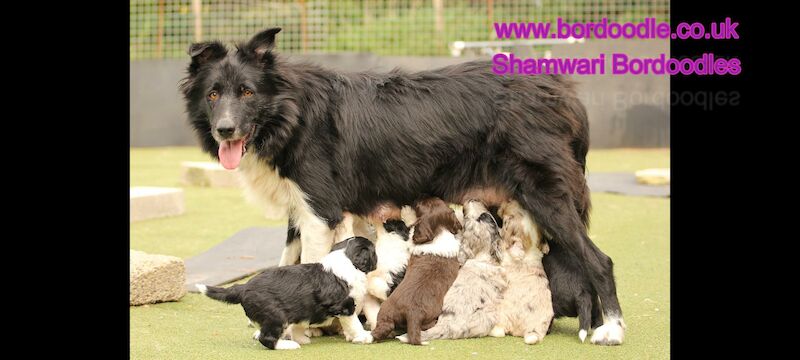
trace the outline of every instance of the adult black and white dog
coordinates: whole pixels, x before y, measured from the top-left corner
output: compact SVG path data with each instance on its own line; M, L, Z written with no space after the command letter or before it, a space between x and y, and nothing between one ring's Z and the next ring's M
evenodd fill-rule
M582 264L599 296L605 321L596 331L595 344L617 344L622 314L616 293L611 259L598 249L586 234L591 199L584 176L589 139L587 115L570 82L561 76L499 76L493 73L489 61L468 62L435 70L410 73L397 70L387 73L341 73L312 65L287 62L273 51L279 27L266 30L232 50L215 41L193 44L190 48L191 61L182 88L191 122L205 150L229 169L238 168L250 198L288 207L292 226L299 231L302 263L318 261L332 248L334 227L340 222L344 210L364 218L382 203L409 204L422 196L435 196L453 204L476 198L491 207L513 198L538 221L538 225Z
M366 273L375 269L377 262L375 248L370 239L355 237L337 244L336 249L322 259L321 263L302 264L269 268L245 283L223 288L197 284L198 290L213 299L233 304L241 304L247 317L259 328L253 336L269 349L295 349L311 341L303 333L306 328L330 325L334 318L339 318L346 340L358 343L372 343L372 335L363 329L357 313L366 293ZM280 339L287 328L291 330L292 340Z

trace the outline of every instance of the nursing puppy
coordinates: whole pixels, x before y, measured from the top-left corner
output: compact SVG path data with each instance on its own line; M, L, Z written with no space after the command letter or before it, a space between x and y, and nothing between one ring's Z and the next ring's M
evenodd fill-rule
M333 251L322 259L321 263L300 264L269 268L246 283L225 288L196 284L197 288L210 298L232 304L241 304L247 317L259 328L254 334L254 338L269 349L299 349L301 343L306 344L311 341L303 333L306 327L329 326L335 317L339 319L347 340L356 343L372 343L372 335L363 329L356 312L365 294L366 272L374 270L377 263L374 246L367 238L355 237L339 244L340 249ZM282 334L291 325L292 340L281 339Z
M402 220L388 220L383 224L373 224L376 230L377 240L375 245L378 258L377 268L367 275L367 293L364 304L364 313L368 328L374 329L377 322L378 313L381 305L401 282L405 274L407 265L410 255L409 229Z
M506 334L523 337L526 344L535 344L541 342L546 334L554 315L550 289L542 263L542 257L549 251L547 243L542 241L541 235L530 214L515 201L509 201L498 208L498 213L503 219L502 233L505 250L502 265L505 270L509 285L500 304L500 311L499 321L491 331L490 336L502 337Z
M500 263L502 254L502 240L497 224L484 205L478 201L469 201L463 206L464 228L461 234L461 252L467 259L460 270L456 279L444 297L442 312L435 326L422 332L421 337L423 342L435 339L455 339L487 336L498 320L498 308L508 284ZM404 343L408 338L404 335L397 338Z
M454 234L461 230L462 226L451 209L440 198L428 198L415 203L414 210L418 219L413 227L411 236L413 244L404 279L382 305L379 312L376 326L372 333L375 340L382 340L390 337L395 329L406 328L408 343L421 346L421 332L434 326L441 312L445 294L457 276L460 265L458 261L459 243Z

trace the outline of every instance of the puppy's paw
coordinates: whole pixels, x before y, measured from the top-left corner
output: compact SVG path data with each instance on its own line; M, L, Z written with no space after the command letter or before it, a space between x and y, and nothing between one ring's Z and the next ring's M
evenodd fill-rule
M352 341L352 343L361 344L368 344L372 343L374 339L373 338L372 334L368 331L363 331L355 337Z
M291 350L300 349L300 344L294 341L290 340L285 340L281 339L279 340L278 340L275 346L276 351L277 350Z
M323 335L323 333L321 329L319 328L307 328L304 333L308 337L319 337Z
M621 345L624 339L624 329L619 321L612 321L601 326L594 330L591 339L591 344L602 345Z
M490 331L489 336L494 337L503 337L506 335L505 332L504 328L496 326Z
M304 335L296 337L294 337L291 339L301 345L305 345L311 343L311 342L310 338Z
M254 328L255 327L251 320L248 319L248 327Z
M538 344L541 340L541 339L537 334L533 333L529 333L524 336L524 342L529 345Z
M253 334L252 337L254 340L258 340L260 336L260 330L256 330Z
M394 337L400 341L400 342L404 343L408 343L407 333L402 335L401 335Z

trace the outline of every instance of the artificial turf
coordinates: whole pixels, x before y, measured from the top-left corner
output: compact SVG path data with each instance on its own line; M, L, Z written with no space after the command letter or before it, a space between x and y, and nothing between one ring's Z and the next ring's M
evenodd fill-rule
M252 332L240 306L226 305L195 294L188 294L177 302L130 307L130 351L132 359L252 359L258 358L327 359L373 358L388 359L424 358L581 359L664 359L670 356L670 317L669 276L670 199L625 196L599 193L592 193L593 207L589 234L598 246L614 260L618 294L628 327L623 346L603 347L580 343L577 337L577 321L573 319L556 319L552 332L541 344L530 346L515 337L433 341L430 346L416 347L393 341L368 345L348 344L340 337L313 338L312 343L294 351L269 351L251 337ZM132 249L187 258L202 252L246 227L285 225L285 221L267 221L257 207L246 203L239 189L217 189L186 186L185 191L186 214L176 217L131 223L130 240ZM180 161L210 159L194 147L168 148L131 149L131 186L180 186ZM590 151L587 165L590 172L632 171L652 167L669 167L669 150L616 149Z

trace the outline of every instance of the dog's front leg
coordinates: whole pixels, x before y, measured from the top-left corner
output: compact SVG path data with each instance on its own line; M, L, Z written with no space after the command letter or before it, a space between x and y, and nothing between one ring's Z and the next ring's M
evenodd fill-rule
M298 225L300 229L300 238L301 246L300 263L312 263L321 261L322 258L329 253L333 244L335 232L322 220L314 216L307 216Z
M364 298L363 313L365 314L367 326L371 329L374 329L377 323L377 318L380 308L380 301L375 297L367 293Z
M364 329L357 315L350 316L340 316L339 318L346 340L350 342L364 344L368 344L373 342L373 338L370 332Z

